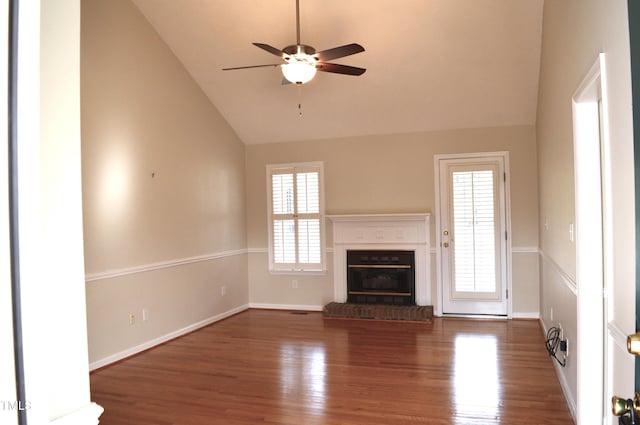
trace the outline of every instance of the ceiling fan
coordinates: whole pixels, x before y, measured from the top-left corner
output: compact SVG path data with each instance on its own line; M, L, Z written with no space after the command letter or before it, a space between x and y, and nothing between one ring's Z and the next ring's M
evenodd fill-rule
M251 43L255 46L283 59L284 63L246 66L227 68L222 70L233 70L266 67L281 67L284 78L282 84L294 83L299 86L310 81L318 71L357 76L362 75L367 69L327 62L328 61L359 53L365 50L361 45L354 43L317 52L315 48L300 43L300 27L299 0L296 0L296 44L285 47L281 50L264 43Z

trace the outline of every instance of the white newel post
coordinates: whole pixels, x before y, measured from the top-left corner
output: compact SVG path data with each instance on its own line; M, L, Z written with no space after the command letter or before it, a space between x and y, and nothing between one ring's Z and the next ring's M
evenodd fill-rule
M347 281L346 258L347 250L402 250L415 252L415 300L417 305L422 306L431 305L429 226L430 213L417 213L415 214L377 214L333 215L327 216L333 224L334 270L334 301L344 303L347 299Z

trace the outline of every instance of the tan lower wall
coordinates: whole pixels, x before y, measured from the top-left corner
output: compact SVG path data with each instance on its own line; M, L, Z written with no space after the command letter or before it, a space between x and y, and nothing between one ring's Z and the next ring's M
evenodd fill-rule
M268 253L266 249L254 250L249 255L250 306L261 308L274 308L312 310L318 310L328 303L334 301L333 268L333 252L327 254L328 270L325 275L309 277L294 275L272 274L268 272ZM527 250L513 253L513 317L520 318L539 318L539 291L538 254L537 250ZM431 298L435 307L441 303L437 298L437 284L436 255L433 251L430 255L430 276ZM298 288L292 288L292 280L298 281Z
M514 317L529 318L536 318L540 317L539 277L539 269L538 250L533 248L520 249L516 248L512 254L512 308Z
M205 261L197 262L91 281L86 284L89 345L89 360L94 368L133 354L151 343L160 342L167 335L178 336L182 330L193 330L194 325L207 323L230 312L247 307L248 293L246 268L247 256L243 253ZM148 311L148 320L143 320L143 310ZM134 314L134 323L130 325L129 314ZM221 294L224 285L225 295Z
M251 307L257 307L314 310L319 310L326 304L332 301L334 292L333 283L333 253L327 253L328 271L322 276L304 276L288 274L272 274L268 272L268 252L266 248L259 250L254 250L249 255L249 297ZM293 288L292 281L297 281L297 288Z
M541 293L541 317L543 325L546 329L553 327L562 327L564 337L568 340L570 351L565 367L559 370L558 376L570 409L575 417L577 400L577 352L576 348L577 322L577 292L575 279L544 253L540 254Z

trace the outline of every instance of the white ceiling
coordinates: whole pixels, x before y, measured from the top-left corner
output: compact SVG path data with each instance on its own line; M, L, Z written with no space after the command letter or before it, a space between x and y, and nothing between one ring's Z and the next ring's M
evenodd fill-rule
M282 75L278 67L222 71L226 67L279 63L278 58L254 46L252 42L266 43L280 49L295 42L295 0L133 0L232 127L243 142L249 144L368 135L498 126L529 125L535 123L540 54L543 0L300 0L301 42L322 50L355 42L365 47L365 52L339 59L333 62L366 68L368 72L358 77L320 72L300 89L294 85L281 85ZM299 99L302 105L303 117L298 116Z

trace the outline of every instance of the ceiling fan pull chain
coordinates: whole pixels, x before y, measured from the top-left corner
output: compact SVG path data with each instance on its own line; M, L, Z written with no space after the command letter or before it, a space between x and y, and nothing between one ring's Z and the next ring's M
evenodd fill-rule
M301 103L302 89L302 85L298 85L298 112L300 119L303 116Z

